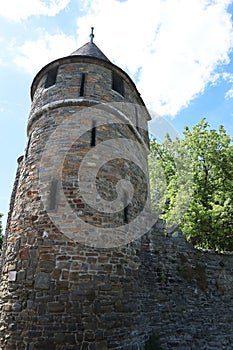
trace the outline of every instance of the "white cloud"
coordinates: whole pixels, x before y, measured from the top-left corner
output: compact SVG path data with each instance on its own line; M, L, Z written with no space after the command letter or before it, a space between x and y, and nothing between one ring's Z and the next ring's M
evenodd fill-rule
M233 88L230 89L226 92L225 97L227 99L233 98Z
M39 15L54 16L62 10L69 4L70 0L46 0L48 1L42 0L3 0L0 7L0 15L10 20L18 22L27 18L33 15Z
M228 73L226 72L222 74L222 78L227 81L231 83L233 83L233 74L232 73Z
M231 83L232 86L233 82L233 74L231 73L223 73L222 76L223 80L228 81L226 82ZM232 99L233 97L233 85L225 94L225 99Z
M133 78L138 78L137 85L146 103L159 114L175 116L181 108L187 106L194 97L203 92L208 83L215 81L218 77L216 69L220 64L225 64L229 62L228 52L232 46L232 38L233 32L230 14L226 10L231 1L221 0L144 0L143 5L141 1L135 0L128 0L124 2L119 2L115 0L86 0L86 6L87 14L77 20L80 45L87 40L87 29L95 25L95 42L111 60L130 73Z
M121 2L114 0L80 0L82 4L83 16L77 18L78 45L76 45L75 39L64 34L52 35L44 33L38 41L28 41L18 49L20 53L14 61L19 67L33 74L45 64L54 59L67 55L89 40L90 27L94 26L95 42L111 61L127 71L136 82L139 90L147 106L158 114L174 116L193 99L205 89L208 84L216 83L222 76L217 70L220 65L229 63L229 53L233 43L233 33L231 17L227 10L231 0L144 0L143 4L138 0L128 0ZM57 0L54 6L63 3ZM231 97L230 91L227 97Z
M71 53L76 50L76 43L74 38L70 36L66 36L65 34L61 34L51 35L47 33L43 33L45 35L36 41L28 41L18 48L19 54L14 61L18 68L22 69L33 76L36 73L45 65L55 59L62 57L67 56Z

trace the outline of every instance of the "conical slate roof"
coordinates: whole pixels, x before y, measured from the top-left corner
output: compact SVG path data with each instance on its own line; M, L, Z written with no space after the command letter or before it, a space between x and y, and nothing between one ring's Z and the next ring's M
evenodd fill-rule
M96 45L95 45L92 41L87 43L75 51L76 52L71 53L71 56L77 56L75 55L82 56L89 56L97 58L110 62L110 61Z

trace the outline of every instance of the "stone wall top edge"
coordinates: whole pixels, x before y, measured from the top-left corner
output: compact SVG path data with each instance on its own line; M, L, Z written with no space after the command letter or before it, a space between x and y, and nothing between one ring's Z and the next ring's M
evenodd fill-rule
M163 232L164 228L164 223L162 219L159 219L156 224L147 234L149 234L150 240L153 248L154 244L158 244L158 233L160 233L160 243L175 246L177 251L181 251L191 257L194 255L196 255L200 258L204 259L204 261L208 262L208 260L216 259L216 263L224 259L228 260L233 262L233 251L219 251L199 249L192 244L192 243L188 241L186 236L180 231L179 236L175 237L171 235L167 235ZM144 236L147 237L147 235ZM155 247L157 250L156 246Z

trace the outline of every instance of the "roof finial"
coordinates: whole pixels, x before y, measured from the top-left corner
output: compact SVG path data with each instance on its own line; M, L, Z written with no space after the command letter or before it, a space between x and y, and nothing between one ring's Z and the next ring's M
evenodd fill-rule
M93 43L94 35L93 33L94 27L91 27L90 41L92 43Z

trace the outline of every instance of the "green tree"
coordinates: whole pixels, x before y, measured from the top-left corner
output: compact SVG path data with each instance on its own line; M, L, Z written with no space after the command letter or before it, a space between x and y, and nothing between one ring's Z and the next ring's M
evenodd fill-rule
M210 129L208 122L203 118L197 125L192 128L184 127L184 139L172 141L168 136L161 145L155 140L151 140L151 159L156 159L158 166L163 168L166 181L166 189L164 197L164 204L161 211L161 216L171 227L178 223L186 237L197 247L218 250L233 250L233 148L230 137L225 131L223 126L219 126L218 131ZM151 182L152 194L152 201L156 201L153 197L154 185L155 180ZM151 173L153 174L154 163L150 160L151 168Z

